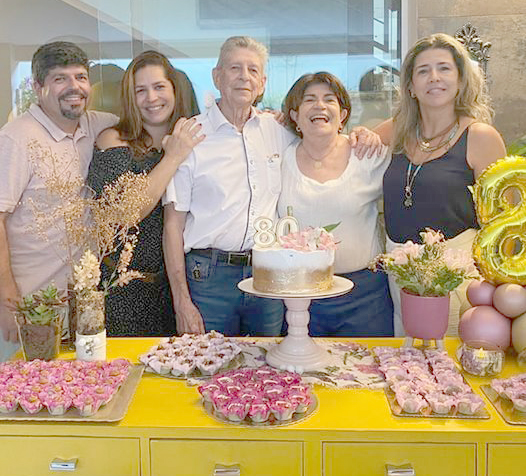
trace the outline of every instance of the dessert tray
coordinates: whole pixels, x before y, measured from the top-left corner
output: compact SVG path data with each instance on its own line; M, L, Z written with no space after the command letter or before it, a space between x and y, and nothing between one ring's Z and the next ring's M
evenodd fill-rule
M501 416L508 424L517 425L526 425L526 374L521 374L505 379L496 379L492 380L491 385L481 385L481 389Z
M202 385L198 389L202 396L204 410L216 420L225 423L249 427L276 426L289 425L304 420L316 410L318 403L309 386L302 383L301 376L292 372L281 372L269 367L262 367L258 369L243 369L230 371L214 377Z
M483 399L473 392L459 371L455 362L443 350L433 349L422 350L413 348L374 347L373 351L380 362L379 367L384 372L388 386L384 389L392 414L400 417L433 418L482 419L490 418Z
M215 331L202 335L195 335L185 334L180 337L163 338L157 345L152 347L147 353L139 356L139 361L145 365L146 372L154 373L163 377L183 380L190 379L206 379L217 373L238 368L244 363L244 356L240 347L234 339L230 339Z
M243 427L270 427L291 425L305 420L313 414L318 409L318 402L317 397L313 395L312 397L312 401L304 412L300 413L294 413L289 420L278 420L272 415L268 420L261 422L255 422L248 418L246 418L240 421L232 421L227 418L220 412L216 411L212 403L203 400L202 404L207 414L217 421L226 424L234 424Z
M89 416L81 414L77 408L71 407L62 414L52 414L44 407L40 411L31 414L26 412L18 406L16 410L8 413L0 413L0 421L25 421L80 422L115 422L123 419L143 373L144 367L140 365L130 365L128 368L128 374L123 380L115 394L108 403L104 404L93 414Z

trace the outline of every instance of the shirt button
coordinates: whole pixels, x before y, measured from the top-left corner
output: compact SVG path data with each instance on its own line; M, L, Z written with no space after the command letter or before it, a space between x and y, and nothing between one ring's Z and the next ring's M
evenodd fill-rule
M250 164L253 165L254 164L254 160L250 160Z
M255 190L256 189L256 185L254 185L256 184L252 185L252 189Z

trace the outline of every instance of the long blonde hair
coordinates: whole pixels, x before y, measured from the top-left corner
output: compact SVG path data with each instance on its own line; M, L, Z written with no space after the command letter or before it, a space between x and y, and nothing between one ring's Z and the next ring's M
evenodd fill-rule
M408 142L415 137L416 127L420 120L419 104L416 98L411 97L410 91L415 61L418 54L429 49L444 49L451 53L458 69L460 82L459 89L455 101L455 112L458 117L463 116L471 117L477 121L490 124L493 116L483 74L475 62L471 59L467 50L459 41L449 35L442 33L438 33L418 40L407 54L403 63L401 73L399 101L393 116L393 152L400 153L407 151Z

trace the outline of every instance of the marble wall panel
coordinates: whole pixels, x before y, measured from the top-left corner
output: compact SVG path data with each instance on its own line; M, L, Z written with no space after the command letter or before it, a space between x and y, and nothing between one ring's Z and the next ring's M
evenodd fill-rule
M445 32L453 35L463 25L469 21L473 24L482 40L491 42L490 57L488 65L488 82L495 112L495 125L503 135L507 143L526 134L526 76L524 72L526 68L526 14L507 15L426 17L419 16L418 27L419 38L435 32Z
M500 0L496 1L488 0L418 0L418 14L420 18L425 17L442 17L469 16L473 19L479 16L488 16L510 14L510 15L521 14L526 14L526 2L523 0Z

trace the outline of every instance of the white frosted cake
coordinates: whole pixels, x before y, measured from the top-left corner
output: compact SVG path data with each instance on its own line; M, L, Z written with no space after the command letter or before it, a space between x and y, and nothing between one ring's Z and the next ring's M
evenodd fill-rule
M276 240L272 240L262 243L256 238L252 252L252 262L253 286L255 290L269 293L284 294L305 294L322 292L332 287L333 283L335 245L333 236L322 228L309 228L300 232L294 232L284 236L278 235Z

